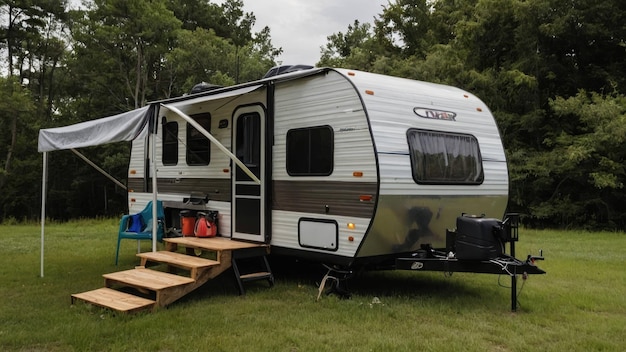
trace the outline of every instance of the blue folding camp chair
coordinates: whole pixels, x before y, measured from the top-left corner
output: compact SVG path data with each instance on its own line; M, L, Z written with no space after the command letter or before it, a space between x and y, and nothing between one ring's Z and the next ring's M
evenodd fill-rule
M132 239L137 240L138 246L138 254L140 251L140 240L152 240L152 228L153 224L152 219L152 201L150 201L140 213L134 214L124 215L120 222L115 263L117 266L119 253L121 239ZM164 235L164 222L165 218L162 201L157 200L157 240L161 242Z

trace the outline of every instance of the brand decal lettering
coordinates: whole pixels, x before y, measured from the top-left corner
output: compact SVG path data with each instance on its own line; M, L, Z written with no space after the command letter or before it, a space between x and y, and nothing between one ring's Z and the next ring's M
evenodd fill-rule
M413 262L411 265L411 269L414 270L418 270L423 268L424 264L421 262Z
M413 110L415 114L423 118L442 120L455 121L456 116L457 114L453 112L447 111L438 110L423 108L415 107Z

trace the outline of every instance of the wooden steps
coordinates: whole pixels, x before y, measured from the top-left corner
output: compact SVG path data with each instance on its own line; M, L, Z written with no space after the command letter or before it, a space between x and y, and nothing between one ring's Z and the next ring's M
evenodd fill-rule
M125 313L129 313L154 307L156 301L140 297L108 288L107 287L71 295L73 305L75 299L78 299L89 302L100 307L110 308Z
M211 238L180 237L163 239L166 243L166 251L141 253L137 254L141 261L141 265L133 269L104 274L104 288L71 295L72 304L78 299L99 306L126 313L134 312L144 309L154 309L167 306L229 269L233 267L237 281L240 294L244 293L242 282L265 279L272 285L274 280L265 256L269 251L268 245L237 241L221 237ZM241 274L237 267L236 258L258 258L265 262L265 268L262 272ZM215 252L216 260L199 257L193 254L196 250ZM148 264L160 266L165 265L169 272L147 268ZM177 275L178 268L189 272L188 276ZM179 246L186 249L187 254L177 252ZM135 291L139 295L132 295L130 291ZM116 289L123 289L129 292L122 292Z
M230 251L251 248L261 248L270 249L267 245L255 243L233 240L223 237L204 238L192 237L178 237L174 238L170 238L164 239L167 251L175 251L179 245L187 248L214 251Z
M192 283L196 281L190 278L149 269L141 268L137 269L132 269L124 271L111 273L102 275L105 279L105 286L110 287L118 284L118 285L134 287L152 291L160 291L166 289Z
M146 252L137 254L137 256L141 258L141 266L146 267L149 262L158 263L163 263L173 267L190 271L190 277L194 280L198 278L198 274L201 269L220 265L219 261L188 255L176 252L164 251L160 251L158 252Z

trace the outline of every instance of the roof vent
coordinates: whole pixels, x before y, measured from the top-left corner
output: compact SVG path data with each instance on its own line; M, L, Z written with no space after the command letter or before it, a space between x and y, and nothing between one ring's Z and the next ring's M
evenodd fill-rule
M210 91L215 89L222 88L222 86L218 85L211 84L206 82L202 82L193 86L190 92L190 94L194 94L202 92Z
M266 78L275 76L288 73L304 70L306 70L314 68L314 66L306 65L283 65L281 66L276 66L272 68L265 74L263 78Z

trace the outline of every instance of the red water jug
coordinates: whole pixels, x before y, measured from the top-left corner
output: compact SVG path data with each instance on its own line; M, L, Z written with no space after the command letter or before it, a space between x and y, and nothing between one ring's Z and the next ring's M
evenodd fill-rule
M186 210L180 212L182 235L186 237L190 236L194 236L196 218L192 215L190 211Z
M196 237L215 237L217 233L217 228L212 221L207 220L205 213L199 212L198 217L195 224L194 233Z

